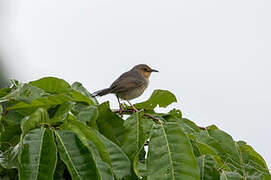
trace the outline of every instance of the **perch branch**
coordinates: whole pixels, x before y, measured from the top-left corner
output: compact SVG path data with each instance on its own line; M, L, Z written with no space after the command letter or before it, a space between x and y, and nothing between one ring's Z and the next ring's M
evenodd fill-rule
M154 117L153 115L148 113L144 113L144 116L147 117L151 118L155 123L162 124L162 121L158 118ZM130 114L134 113L134 110L132 109L126 109L122 110L122 113L126 114ZM112 112L117 113L119 114L119 110L112 110Z

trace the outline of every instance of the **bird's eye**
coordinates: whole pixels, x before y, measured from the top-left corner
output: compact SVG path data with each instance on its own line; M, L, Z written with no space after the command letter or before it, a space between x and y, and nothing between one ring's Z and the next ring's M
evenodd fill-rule
M147 71L147 68L144 68L144 71Z

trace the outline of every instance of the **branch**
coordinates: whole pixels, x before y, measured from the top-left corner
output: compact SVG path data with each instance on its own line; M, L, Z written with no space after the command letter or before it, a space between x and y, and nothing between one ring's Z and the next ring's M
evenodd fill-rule
M147 113L144 113L143 117L144 116L150 118L156 123L161 124L163 124L161 120L160 119L155 117L151 114ZM126 109L121 111L123 112L121 113L128 114L133 114L134 112L134 110L132 109ZM121 115L119 112L119 110L112 110L112 112L117 113Z

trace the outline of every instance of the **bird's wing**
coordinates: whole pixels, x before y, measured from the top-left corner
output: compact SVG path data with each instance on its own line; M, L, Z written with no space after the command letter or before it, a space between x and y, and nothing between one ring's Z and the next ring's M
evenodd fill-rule
M113 83L110 87L111 88L113 93L119 93L131 90L132 89L144 86L146 83L146 81L139 73L135 72L129 71L123 74L116 80Z

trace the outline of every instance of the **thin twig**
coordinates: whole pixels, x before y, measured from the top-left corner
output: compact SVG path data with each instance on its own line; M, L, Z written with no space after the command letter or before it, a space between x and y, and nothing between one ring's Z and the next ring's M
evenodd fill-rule
M199 129L203 130L207 130L207 128L206 127L202 127L198 126L199 128Z
M144 113L144 116L148 117L152 119L154 119L152 120L159 124L162 124L162 121L159 119L150 114L146 113Z
M158 118L154 117L153 115L148 113L147 113L142 114L146 117L148 117L152 119L155 123L162 124L162 121ZM131 114L135 112L133 109L125 109L121 111L123 112L122 113L127 114ZM112 110L112 112L117 113L118 113L119 115L119 110ZM121 115L122 115L121 113L120 116Z

